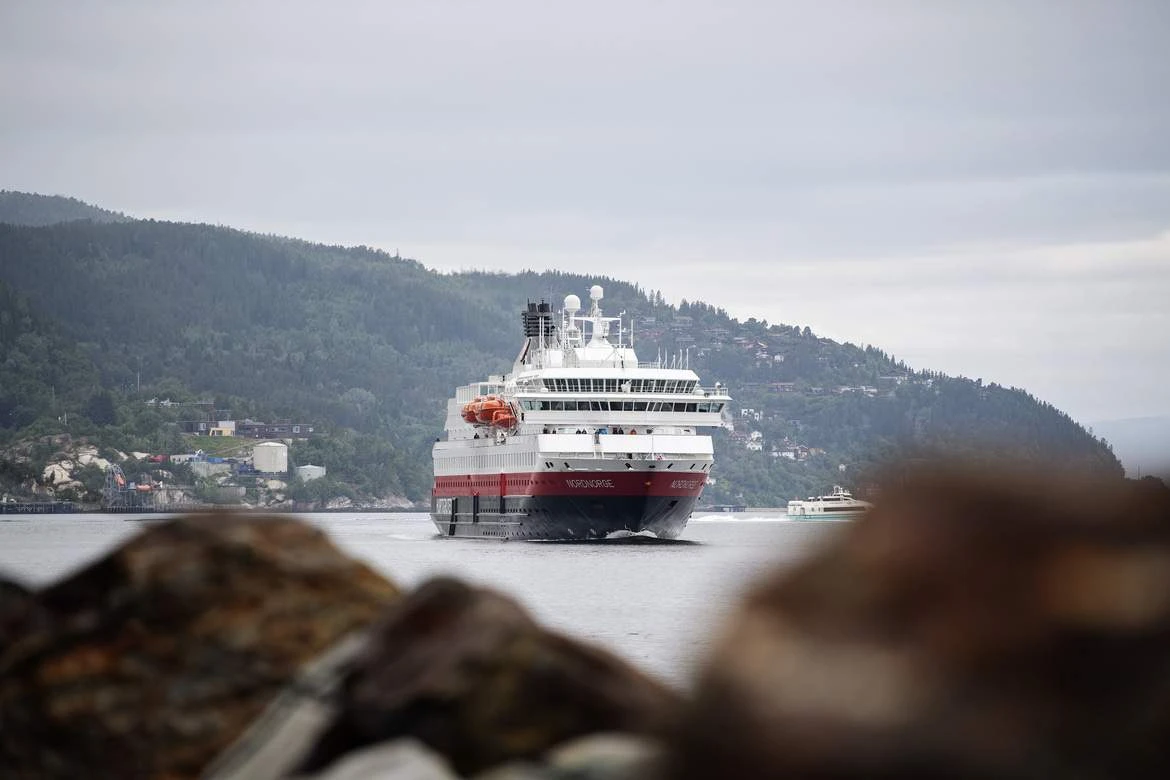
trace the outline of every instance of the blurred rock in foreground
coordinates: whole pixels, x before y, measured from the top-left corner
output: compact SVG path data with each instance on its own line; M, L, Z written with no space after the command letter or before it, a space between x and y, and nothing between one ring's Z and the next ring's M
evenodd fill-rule
M184 518L151 527L94 564L35 594L35 604L23 603L13 588L4 598L4 641L0 654L0 775L20 777L192 777L238 736L303 665L352 632L368 627L397 595L395 585L338 551L319 530L293 519L209 515Z
M696 700L672 746L670 776L674 778L1082 778L1170 778L1170 508L1165 491L1134 484L1070 484L936 474L920 476L882 497L878 505L811 560L758 584L731 622L700 680Z
M343 682L336 720L317 743L301 771L322 770L340 756L373 743L404 737L416 738L445 758L460 775L471 775L510 760L536 758L569 739L602 731L653 736L667 734L683 701L668 688L605 651L566 638L542 628L510 598L449 579L437 579L424 584L392 608Z

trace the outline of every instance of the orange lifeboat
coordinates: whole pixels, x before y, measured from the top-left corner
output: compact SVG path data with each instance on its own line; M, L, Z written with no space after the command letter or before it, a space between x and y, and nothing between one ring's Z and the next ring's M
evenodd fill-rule
M508 406L505 401L496 396L487 396L478 406L476 410L476 417L478 422L482 424L491 424L497 411L507 410Z
M464 405L462 412L462 417L466 423L475 424L477 421L477 405L483 401L483 397L476 397L474 400Z
M505 429L514 427L517 419L510 408L498 409L494 414L492 420L493 427L505 428Z

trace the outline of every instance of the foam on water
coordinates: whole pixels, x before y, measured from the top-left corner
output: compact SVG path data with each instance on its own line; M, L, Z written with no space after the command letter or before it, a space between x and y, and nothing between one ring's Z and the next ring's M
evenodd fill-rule
M650 530L645 530L638 532L634 532L623 529L607 533L606 540L628 539L634 537L642 537L646 538L657 539L657 534Z

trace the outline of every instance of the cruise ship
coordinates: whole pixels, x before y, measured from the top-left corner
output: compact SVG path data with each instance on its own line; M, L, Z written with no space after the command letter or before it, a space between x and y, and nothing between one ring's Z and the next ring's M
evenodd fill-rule
M532 540L602 540L638 535L672 539L680 536L709 477L713 461L712 439L702 430L718 426L730 398L720 383L705 388L684 360L639 362L633 347L633 333L623 328L621 318L602 315L603 288L595 284L589 291L590 309L583 314L579 296L568 295L559 314L548 303L528 303L521 315L524 339L511 373L462 386L448 402L444 434L433 446L434 476L431 515L442 536Z

